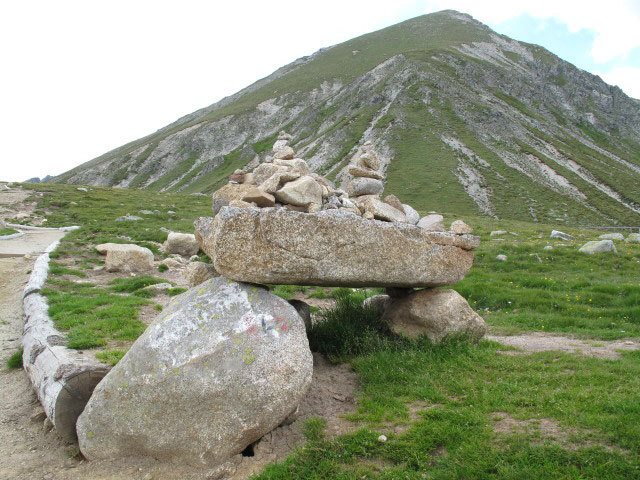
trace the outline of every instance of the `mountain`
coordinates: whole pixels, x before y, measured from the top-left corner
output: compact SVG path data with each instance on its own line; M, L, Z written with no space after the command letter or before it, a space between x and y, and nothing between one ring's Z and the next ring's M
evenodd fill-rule
M418 17L316 52L292 63L230 97L184 117L150 135L113 150L52 180L58 182L185 192L210 192L221 186L235 169L255 165L269 154L278 131L285 130L294 136L292 146L316 171L341 184L346 177L346 166L357 157L360 144L371 139L381 156L387 172L386 191L422 210L588 225L609 224L639 225L640 215L640 103L599 78L572 65L539 46L519 42L496 33L468 15L449 10Z
M49 181L55 178L49 175L47 175L41 179L40 177L33 177L29 179L24 181L24 183L44 183Z

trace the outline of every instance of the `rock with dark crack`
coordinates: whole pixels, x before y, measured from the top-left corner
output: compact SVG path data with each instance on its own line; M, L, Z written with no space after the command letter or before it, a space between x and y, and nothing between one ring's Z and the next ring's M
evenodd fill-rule
M471 308L466 300L454 290L426 289L416 291L404 297L392 299L385 309L384 318L395 333L412 338L417 338L425 334L433 343L438 344L448 337L458 335L468 335L472 340L477 341L486 333L487 327L483 319Z
M149 456L165 461L195 465L215 465L223 463L276 427L297 408L311 382L313 363L303 323L294 307L284 300L257 286L238 283L219 277L176 297L97 387L78 421L77 428L80 449L88 460L140 456Z
M460 282L472 266L474 249L479 243L479 237L467 235L456 235L446 232L428 232L414 225L373 221L339 210L326 210L312 215L280 209L250 209L224 207L213 220L207 217L198 218L195 226L201 249L211 258L217 271L230 279L254 283L357 287L368 286L403 287L407 288L451 285Z

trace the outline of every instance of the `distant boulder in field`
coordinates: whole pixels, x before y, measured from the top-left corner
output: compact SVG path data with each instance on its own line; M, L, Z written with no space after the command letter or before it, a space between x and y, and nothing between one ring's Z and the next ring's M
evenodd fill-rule
M597 241L590 241L583 245L579 250L579 252L590 254L603 253L608 252L612 252L617 253L617 250L612 240L601 240Z

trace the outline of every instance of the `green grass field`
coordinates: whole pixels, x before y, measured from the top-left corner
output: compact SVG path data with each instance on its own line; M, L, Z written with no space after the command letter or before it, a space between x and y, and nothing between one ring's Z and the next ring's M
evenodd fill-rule
M353 422L353 433L334 438L325 437L323 419L310 419L305 426L306 443L285 461L270 465L255 479L445 479L456 478L619 479L640 478L640 352L623 352L618 359L598 359L575 354L550 352L511 356L496 353L508 348L485 339L476 346L458 338L436 348L424 340L410 341L394 337L380 320L377 312L362 308L362 299L380 290L325 289L296 286L272 286L275 293L287 298L301 292L310 297L338 299L334 309L319 311L309 336L312 347L335 361L348 362L358 375L357 411L347 417ZM599 232L482 217L462 217L482 239L473 267L466 279L455 287L485 319L493 333L547 332L600 341L640 336L640 244L615 243L619 253L588 256L577 251L584 242L597 238ZM100 287L87 282L83 275L102 261L92 246L105 241L123 241L122 234L142 246L165 240L160 227L192 232L192 221L198 216L211 214L208 197L93 188L86 194L66 185L27 185L45 195L36 198L50 225L81 224L82 228L67 235L56 252L46 291L55 325L68 333L69 346L86 349L100 345L99 359L114 365L145 326L136 318L140 309L153 303L153 298L140 293L142 288L159 280L153 277L122 277ZM115 218L126 213L136 214L140 209L159 210L143 222L114 222ZM575 241L564 242L548 239L553 228L575 235ZM500 229L516 233L503 235L501 240L490 239L489 232ZM495 259L498 254L508 255L506 263ZM446 223L460 217L446 213ZM377 440L381 433L389 437L385 443Z

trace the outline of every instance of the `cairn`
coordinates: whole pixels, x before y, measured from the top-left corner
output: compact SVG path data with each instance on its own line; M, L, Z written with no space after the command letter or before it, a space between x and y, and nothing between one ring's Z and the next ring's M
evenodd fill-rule
M325 210L338 210L352 213L367 219L416 225L420 219L419 215L411 206L404 204L394 195L388 195L382 199L384 175L380 158L369 141L363 144L355 162L348 167L348 172L351 177L344 191L322 176L311 171L306 161L298 157L290 144L292 136L281 130L273 147L273 157L269 157L251 172L236 170L229 178L229 184L214 193L214 214L223 206L263 208L276 207L298 212L315 213Z

